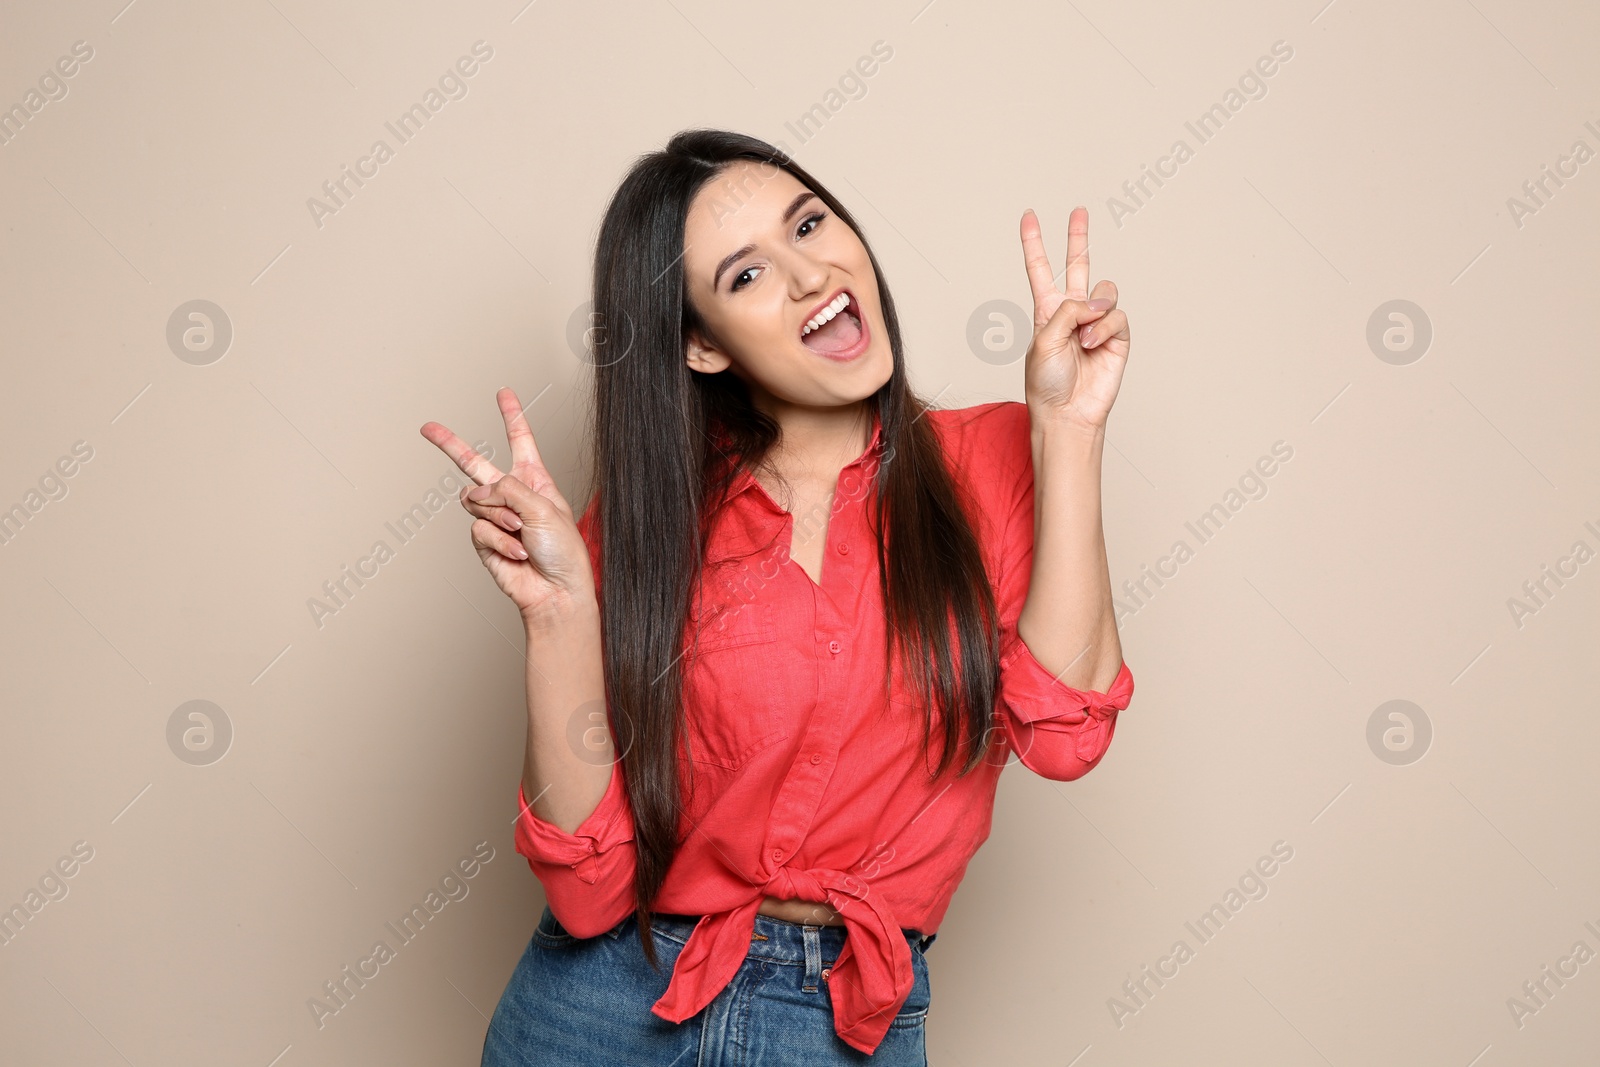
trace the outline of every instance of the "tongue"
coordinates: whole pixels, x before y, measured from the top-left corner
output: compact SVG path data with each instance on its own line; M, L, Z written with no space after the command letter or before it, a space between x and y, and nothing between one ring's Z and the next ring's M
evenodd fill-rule
M830 354L846 351L859 341L861 332L853 316L846 309L838 314L826 324L806 334L802 339L802 343L813 351Z

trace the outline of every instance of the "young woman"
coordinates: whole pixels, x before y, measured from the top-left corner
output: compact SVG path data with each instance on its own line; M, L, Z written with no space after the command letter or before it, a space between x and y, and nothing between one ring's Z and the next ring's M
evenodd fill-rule
M513 465L504 475L437 422L421 431L479 484L462 495L477 553L526 626L528 732L515 838L549 901L494 1014L482 1053L484 1065L834 1063L922 1064L930 991L925 954L971 857L988 835L997 780L1012 755L1046 778L1075 780L1100 762L1134 687L1118 639L1101 524L1101 465L1105 426L1129 356L1129 326L1109 280L1088 291L1087 210L1071 212L1064 286L1058 290L1033 212L1023 213L1020 235L1035 308L1025 400L941 411L911 392L895 307L872 251L846 207L776 147L738 133L689 129L632 166L604 215L593 272L593 499L578 518L544 467L515 393L499 391Z

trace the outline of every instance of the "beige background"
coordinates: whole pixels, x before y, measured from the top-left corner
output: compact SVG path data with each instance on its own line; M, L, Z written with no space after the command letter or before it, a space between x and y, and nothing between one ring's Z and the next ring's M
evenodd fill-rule
M1105 763L1080 782L1050 783L1014 765L1003 779L993 836L974 862L932 951L931 1058L939 1064L1570 1064L1600 1055L1600 962L1589 961L1519 1026L1507 1001L1582 943L1600 953L1595 701L1600 562L1587 562L1519 625L1507 602L1583 543L1600 551L1594 316L1600 161L1588 161L1538 205L1521 190L1583 142L1600 150L1600 12L1582 3L1009 4L482 3L459 5L111 2L5 6L0 104L18 103L80 39L94 54L0 151L5 260L0 509L20 505L79 440L94 453L1 549L1 907L19 903L80 840L94 853L0 954L0 1062L22 1064L475 1064L490 1014L543 902L510 834L523 733L518 623L467 545L468 518L452 502L404 546L386 529L453 468L416 431L429 418L503 449L493 389L513 384L568 495L580 495L584 368L567 343L603 206L630 161L687 125L731 126L784 144L859 213L900 304L915 387L949 407L1022 396L1022 364L982 360L965 340L973 311L992 299L1027 304L1017 218L1033 205L1059 269L1070 207L1090 207L1093 276L1117 281L1135 340L1106 450L1105 521L1118 590L1186 539L1194 554L1121 624L1138 690ZM320 1031L306 1004L482 840L495 858ZM494 56L320 228L306 205L480 39ZM222 359L192 366L168 348L168 317L196 298L220 305L234 333ZM218 705L234 732L223 760L195 767L168 746L168 719L191 699ZM1422 760L1394 766L1368 743L1368 720L1391 699L1414 701L1433 729ZM1280 840L1294 853L1208 944L1186 930ZM1185 529L1281 440L1293 454L1205 545ZM1412 301L1433 339L1386 362L1368 341L1369 321L1391 300ZM1186 126L1228 94L1278 40L1294 52L1204 145ZM395 556L319 629L306 602L383 539ZM1195 151L1140 207L1121 190L1182 138ZM1121 989L1182 939L1194 955L1142 1004ZM828 94L879 39L894 49L856 96ZM788 126L817 104L829 117L803 142Z

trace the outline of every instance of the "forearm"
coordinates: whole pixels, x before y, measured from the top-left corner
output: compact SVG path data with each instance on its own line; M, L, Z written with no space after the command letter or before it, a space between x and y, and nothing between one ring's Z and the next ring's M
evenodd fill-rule
M597 808L612 778L614 749L605 713L600 617L597 605L586 605L550 615L524 619L528 726L522 789L534 815L570 834Z
M1114 682L1123 658L1117 628L1102 523L1101 491L1104 432L1091 433L1075 424L1048 421L1035 416L1031 429L1034 476L1034 554L1028 594L1018 622L1018 634L1038 661L1067 686L1102 693Z

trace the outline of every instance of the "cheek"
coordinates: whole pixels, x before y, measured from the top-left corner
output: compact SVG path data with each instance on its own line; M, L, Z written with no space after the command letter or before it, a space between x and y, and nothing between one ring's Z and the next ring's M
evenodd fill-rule
M717 322L708 323L718 342L718 346L731 362L726 371L747 381L754 380L766 381L784 373L783 366L789 360L782 329L773 313L752 307L739 309L736 313L722 316Z
M781 293L779 299L764 299L758 303L753 300L744 302L727 324L725 335L746 364L754 368L764 361L769 364L777 361L791 339L788 335L786 297Z
M805 353L792 351L778 338L770 338L764 343L758 343L733 355L733 362L727 370L748 383L759 386L762 390L779 396L793 399L807 391L817 371L816 367L810 366Z

